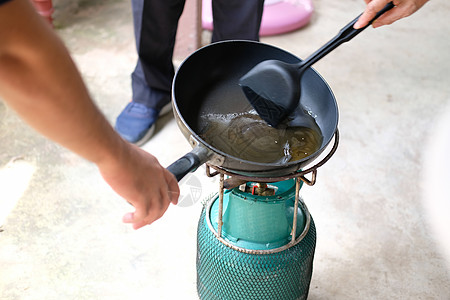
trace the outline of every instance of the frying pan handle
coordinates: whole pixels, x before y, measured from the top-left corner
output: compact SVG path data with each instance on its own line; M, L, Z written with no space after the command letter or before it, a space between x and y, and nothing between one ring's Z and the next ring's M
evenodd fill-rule
M209 156L209 151L206 149L198 146L166 168L167 170L173 174L176 178L178 182L179 181L190 172L194 171L201 165L207 161Z

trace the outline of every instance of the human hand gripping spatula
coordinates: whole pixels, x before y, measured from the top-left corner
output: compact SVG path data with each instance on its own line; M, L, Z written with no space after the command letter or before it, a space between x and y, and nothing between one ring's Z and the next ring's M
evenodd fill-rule
M357 21L361 15L360 15L340 30L340 32L331 40L307 58L301 62L296 64L291 64L276 60L267 60L260 63L253 68L240 79L239 83L249 101L263 120L264 120L274 128L296 109L299 104L301 92L301 86L300 81L303 74L309 67L329 53L341 44L350 40L374 22L380 16L395 6L391 1L380 11L376 15L366 26L359 29L354 29L353 26ZM297 109L296 114L297 123L307 127L314 123L313 117L302 109Z

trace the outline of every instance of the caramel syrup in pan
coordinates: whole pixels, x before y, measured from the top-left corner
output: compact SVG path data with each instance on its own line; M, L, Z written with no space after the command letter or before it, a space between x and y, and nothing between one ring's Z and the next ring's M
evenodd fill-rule
M323 138L319 128L313 129L302 127L290 127L285 124L280 124L278 129L271 127L263 120L258 115L254 109L239 113L220 114L212 113L200 114L199 131L199 135L207 143L217 149L229 155L249 161L261 163L277 163L282 164L293 161L297 161L309 156L314 153L320 148Z

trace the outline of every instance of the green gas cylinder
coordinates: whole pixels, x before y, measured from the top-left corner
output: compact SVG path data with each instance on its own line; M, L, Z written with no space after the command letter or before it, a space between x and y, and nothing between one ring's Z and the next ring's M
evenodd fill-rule
M211 300L238 300L253 299L257 300L268 299L272 300L307 299L311 279L316 239L314 223L303 201L299 200L297 212L295 212L296 180L292 179L263 185L249 182L243 186L225 191L223 195L223 210L222 220L223 224L219 231L219 195L215 196L204 206L199 220L197 236L197 289L200 299ZM295 236L293 240L292 233L295 213L297 214Z

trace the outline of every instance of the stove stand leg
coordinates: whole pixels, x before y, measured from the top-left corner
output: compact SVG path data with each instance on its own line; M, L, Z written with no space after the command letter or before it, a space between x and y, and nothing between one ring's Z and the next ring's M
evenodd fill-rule
M218 229L217 233L219 238L221 238L222 228L223 223L222 221L223 209L223 205L224 187L224 174L221 173L220 176L220 180L219 199L218 220Z
M299 194L301 183L301 179L300 178L296 178L296 182L295 201L294 207L293 222L291 234L291 242L289 243L293 244L295 243L296 237L297 220L299 199Z

